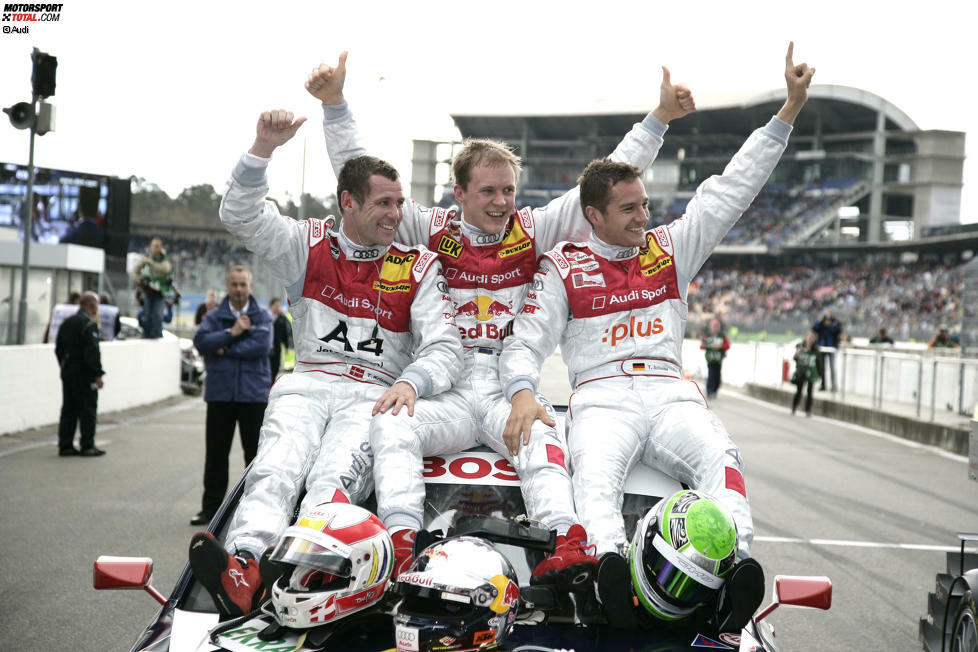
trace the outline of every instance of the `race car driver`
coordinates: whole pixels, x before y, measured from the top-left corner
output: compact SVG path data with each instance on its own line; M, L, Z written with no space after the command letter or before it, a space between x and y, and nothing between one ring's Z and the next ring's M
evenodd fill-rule
M792 63L793 44L786 57L787 101L767 125L754 131L722 172L701 184L681 219L647 231L648 201L638 168L610 160L592 161L579 180L581 204L594 230L587 242L561 243L540 259L535 297L526 301L500 359L500 376L513 408L504 437L520 436L529 428L539 408L534 395L542 363L559 342L574 391L568 404L568 444L574 469L573 482L576 508L598 555L618 552L626 540L621 511L623 482L630 468L640 460L667 473L688 486L712 494L732 515L739 531L738 559L748 558L753 531L740 454L723 425L710 410L695 384L683 380L681 350L687 315L687 293L690 280L764 185L784 151L794 120L805 103L814 68Z
M388 163L366 155L349 160L339 175L337 193L343 220L339 232L329 231L330 223L319 219L297 221L281 216L273 203L264 200L268 190L265 171L274 150L291 139L305 119L281 110L261 114L254 143L235 168L219 212L226 228L262 259L269 271L286 283L291 307L297 362L293 374L282 377L271 390L256 458L248 471L244 494L229 526L225 553L208 533L194 536L189 557L195 573L226 616L248 613L257 602L258 569L254 559L275 542L288 525L297 497L305 486L302 512L328 501L359 503L372 491L372 455L367 437L371 414L389 409L412 411L416 399L445 391L458 379L461 368L461 348L449 298L438 289L442 279L438 257L423 247L405 247L392 241L401 219L404 199L397 171Z
M454 194L463 209L426 208L409 199L398 234L399 241L425 245L439 254L465 352L463 379L456 389L417 406L414 415L383 413L371 425L371 444L376 454L378 513L391 530L401 569L409 564L414 533L421 527L424 492L422 456L462 450L484 443L512 462L519 475L529 517L558 532L558 549L533 571L532 583L587 583L597 560L586 552L586 534L576 520L563 436L556 431L553 411L546 399L539 396L539 421L523 437L504 440L503 431L510 410L498 380L498 356L529 289L538 256L561 239L581 236L588 231L575 188L540 209L514 208L521 161L503 144L484 140L469 141L453 159ZM326 144L335 171L349 158L363 153L355 123L343 97L347 53L343 53L336 67L321 65L308 77L307 90L324 103ZM696 109L688 88L671 85L669 71L664 68L658 107L630 131L611 157L645 169L658 152L667 123Z

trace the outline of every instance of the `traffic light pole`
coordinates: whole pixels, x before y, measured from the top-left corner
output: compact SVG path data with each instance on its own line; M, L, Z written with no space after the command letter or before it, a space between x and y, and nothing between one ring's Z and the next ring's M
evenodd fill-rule
M24 211L24 219L23 258L21 272L21 288L17 328L17 344L26 344L27 295L29 268L29 259L32 228L34 189L35 174L34 157L34 148L36 129L36 110L30 128L30 140L28 169L29 169L26 205ZM32 108L36 108L38 97L35 93L32 97Z

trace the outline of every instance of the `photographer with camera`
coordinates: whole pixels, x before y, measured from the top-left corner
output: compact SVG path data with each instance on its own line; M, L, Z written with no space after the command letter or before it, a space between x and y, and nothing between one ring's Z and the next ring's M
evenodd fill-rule
M132 272L132 276L143 296L143 304L146 322L143 332L143 338L161 338L166 299L173 289L171 273L172 269L171 263L163 248L162 240L158 237L151 240L147 254L139 261Z

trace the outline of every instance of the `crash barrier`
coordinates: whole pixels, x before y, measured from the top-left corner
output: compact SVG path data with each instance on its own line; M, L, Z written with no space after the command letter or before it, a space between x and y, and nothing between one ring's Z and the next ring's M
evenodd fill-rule
M156 340L131 340L101 343L102 365L106 372L104 379L105 386L99 393L98 410L99 414L127 409L155 402L180 394L180 349L177 338ZM0 435L58 423L62 398L60 375L53 344L28 345L0 347L0 394L3 398L3 407L0 411Z
M922 421L935 421L936 414L951 412L971 416L978 402L978 359L962 358L956 352L928 349L903 349L845 346L835 352L837 393L832 398L842 404L855 399L864 405L867 400L873 408L882 409L884 402L900 404ZM722 376L724 384L742 387L749 384L783 388L791 387L789 379L794 367L794 344L752 342L732 344L723 363ZM696 376L705 377L707 369L703 352L699 348L699 340L685 340L683 351L684 367Z

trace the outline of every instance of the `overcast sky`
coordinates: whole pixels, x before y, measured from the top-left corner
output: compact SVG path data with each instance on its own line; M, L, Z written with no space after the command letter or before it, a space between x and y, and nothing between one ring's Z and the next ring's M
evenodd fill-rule
M33 46L58 57L56 132L36 139L36 162L39 166L145 178L174 195L189 185L211 183L220 191L236 159L252 142L257 114L266 108L287 108L310 118L295 140L277 153L269 174L273 195L299 194L304 136L307 144L305 190L320 197L332 192L336 184L325 158L318 104L302 87L309 70L320 61L334 62L341 50L349 49L347 95L373 153L389 159L409 177L412 138L447 139L457 135L449 115L452 111L603 111L652 109L658 97L659 67L664 64L705 103L732 93L783 88L783 56L788 41L794 38L796 59L817 67L814 83L847 85L871 91L894 103L922 128L968 131L962 221L978 221L978 113L974 63L978 54L973 20L960 14L963 3L938 0L912 5L876 2L679 2L671 9L649 1L604 1L589 3L495 0L488 2L187 2L108 2L65 0L58 23L32 23L30 35L0 34L0 106L30 99L30 51ZM0 161L27 163L29 132L15 130L4 120L0 127Z

